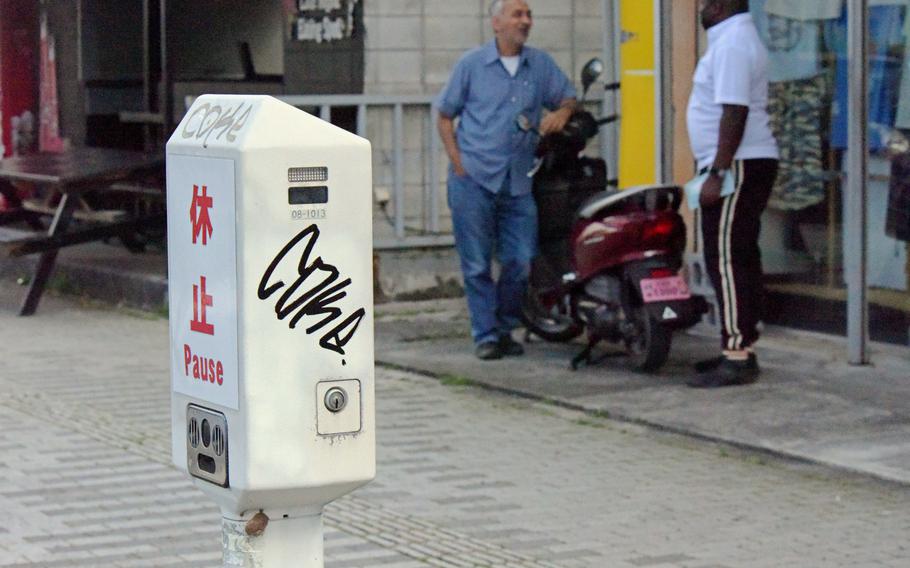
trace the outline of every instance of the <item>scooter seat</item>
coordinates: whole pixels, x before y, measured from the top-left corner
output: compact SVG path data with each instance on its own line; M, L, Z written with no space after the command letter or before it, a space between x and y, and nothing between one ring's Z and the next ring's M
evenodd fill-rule
M670 208L677 211L681 200L681 187L674 185L663 185L658 184L636 186L622 190L609 190L597 193L583 202L577 213L578 219L591 219L605 209L633 200L640 209L647 211Z

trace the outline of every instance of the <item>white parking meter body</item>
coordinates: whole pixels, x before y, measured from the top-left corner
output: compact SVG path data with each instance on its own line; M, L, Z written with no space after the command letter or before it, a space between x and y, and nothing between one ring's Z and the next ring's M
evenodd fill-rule
M172 394L172 461L221 507L225 520L244 521L262 510L272 521L318 515L325 504L369 481L375 474L374 377L373 343L371 149L365 140L268 96L209 95L197 98L167 144L168 263Z

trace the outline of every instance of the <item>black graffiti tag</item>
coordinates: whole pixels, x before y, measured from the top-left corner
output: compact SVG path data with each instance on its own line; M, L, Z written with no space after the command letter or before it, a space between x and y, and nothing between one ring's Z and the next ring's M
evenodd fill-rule
M198 140L202 139L204 145L208 143L209 137L217 131L216 141L223 136L228 142L234 142L238 133L245 125L252 109L252 106L242 102L235 107L224 108L218 104L204 103L197 107L188 117L181 133L184 139L196 138Z
M266 300L283 289L275 304L275 312L278 319L283 320L290 315L289 328L293 329L304 316L324 316L304 330L308 335L318 331L342 316L342 310L334 304L347 296L346 288L352 283L350 277L339 281L341 277L339 270L319 257L311 262L311 257L320 233L315 223L303 230L282 248L265 271L258 287L259 300ZM345 355L344 347L352 338L366 313L362 306L326 332L319 340L320 347ZM298 278L289 285L281 280L272 282L273 272L282 267L287 268L286 262L293 262L291 254L295 249L300 252L300 260L296 267Z

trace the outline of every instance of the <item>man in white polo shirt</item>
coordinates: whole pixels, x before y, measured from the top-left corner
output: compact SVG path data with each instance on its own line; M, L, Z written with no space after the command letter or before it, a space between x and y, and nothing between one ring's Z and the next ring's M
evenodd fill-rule
M765 208L777 173L778 148L769 126L767 110L768 86L768 56L749 13L748 0L701 0L701 21L707 31L708 48L698 64L687 112L687 123L691 146L701 172L710 172L700 194L704 254L707 269L718 298L722 327L722 356L695 364L699 375L688 383L692 388L711 388L748 384L757 380L759 369L753 346L758 337L757 324L760 318L763 293L761 260L758 242L761 215ZM735 192L721 198L723 179L732 175Z

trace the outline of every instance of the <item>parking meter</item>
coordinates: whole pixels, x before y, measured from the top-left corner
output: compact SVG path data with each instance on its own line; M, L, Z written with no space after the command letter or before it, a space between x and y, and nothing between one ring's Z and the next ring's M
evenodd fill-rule
M372 479L375 474L374 372L373 346L371 152L369 142L269 96L208 95L197 98L167 143L167 230L172 399L172 455L174 464L221 507L225 532L225 565L242 548L264 543L276 565L322 566L321 508ZM249 529L247 523L259 513L269 520L263 532Z

